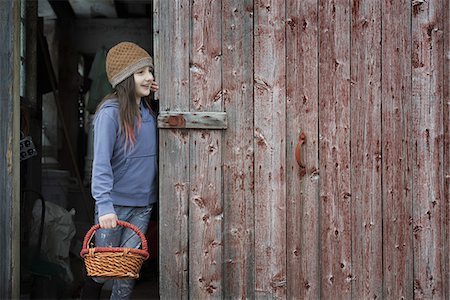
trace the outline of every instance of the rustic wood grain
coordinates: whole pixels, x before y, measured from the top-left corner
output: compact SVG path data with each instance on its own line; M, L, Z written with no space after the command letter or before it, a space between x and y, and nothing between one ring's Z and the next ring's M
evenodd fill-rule
M412 202L413 184L411 175L412 159L410 140L412 115L411 94L411 1L407 0L382 1L382 135L382 171L383 223L383 298L392 299L413 299L413 265L412 236Z
M14 1L0 1L0 38L2 42L0 49L0 77L2 81L0 88L0 140L2 141L0 149L0 197L1 201L0 210L0 255L1 259L0 266L0 299L18 299L20 294L19 288L20 278L19 269L20 255L20 225L19 218L20 210L19 206L20 202L19 191L20 187L19 176L20 171L19 150L19 121L20 113L19 109L20 99L20 26L20 2Z
M350 31L350 10L348 6L348 1L319 1L319 18L320 38L319 51L319 149L321 224L321 283L322 297L326 299L345 299L351 297L352 266L351 261L351 203L352 197L350 189Z
M444 48L443 67L444 65L443 88L443 120L444 134L443 163L444 189L443 204L441 213L444 227L443 234L444 245L443 246L443 253L447 254L444 258L444 265L445 275L443 279L444 285L444 299L450 299L450 201L448 201L450 198L450 100L450 73L449 75L450 67L450 4L448 1L444 3L443 12Z
M445 208L444 187L443 177L444 171L442 167L444 139L443 112L444 42L444 0L431 0L430 1L413 3L412 18L412 116L411 120L412 134L410 138L413 143L411 151L413 157L412 164L413 190L414 274L414 299L444 299L445 261L445 255L442 250L445 243L444 230L444 221L441 213Z
M223 150L223 207L224 211L223 230L224 247L223 252L223 295L225 299L254 299L255 274L254 263L254 169L253 120L254 114L253 99L253 0L222 0L222 13L223 89L223 98L224 108L227 113L228 124L227 129L224 133Z
M351 4L352 9L351 30L351 99L351 178L352 214L352 299L381 299L383 274L382 265L383 250L382 243L382 223L381 166L381 59L381 0L353 0Z
M285 8L284 1L259 0L254 2L255 15L254 42L255 51L254 58L254 104L255 114L254 119L255 133L255 239L256 297L276 297L282 298L286 296L286 181L285 177L286 173L286 91L285 74L286 70L285 49L286 42L284 21L285 17Z
M319 208L318 193L319 189L318 138L318 13L316 0L301 1L289 0L286 4L286 50L287 54L286 75L286 129L287 150L286 163L286 178L287 192L286 196L287 228L287 299L319 299L320 295L319 258ZM301 150L302 160L306 168L301 168L294 157L297 144L302 133L306 136L306 141Z
M154 71L154 75L155 79L159 84L160 80L161 60L161 56L162 52L160 48L160 22L162 22L160 12L160 0L154 0L152 9L153 9L153 55ZM159 91L154 93L154 98L159 100Z
M222 231L223 218L222 187L222 131L212 130L192 130L190 141L190 171L189 226L189 282L190 286L189 295L191 299L221 298L223 294L222 279L222 254L223 250ZM222 85L221 8L221 0L210 0L208 1L195 1L192 5L192 42L190 48L191 57L190 76L191 103L190 104L190 112L213 111L223 111Z
M160 112L158 119L158 128L172 128L195 129L227 129L227 114L224 112L169 112Z
M449 195L450 168L449 147L449 1L316 0L294 1L253 0L159 1L155 2L155 63L161 89L161 110L172 116L201 113L227 115L226 130L160 130L161 186L161 245L160 282L162 299L193 298L259 299L263 298L316 299L448 299L450 294ZM301 133L307 137L300 154L305 168L300 167L293 156Z
M185 130L160 130L160 188L159 192L160 220L160 293L162 299L187 299L189 290L188 283L188 238L189 176L189 133ZM161 68L157 72L160 76L160 110L183 111L189 111L189 53L190 37L189 33L190 15L190 1L186 0L176 1L159 1L155 3L159 9L158 21L159 35L159 61L155 66Z

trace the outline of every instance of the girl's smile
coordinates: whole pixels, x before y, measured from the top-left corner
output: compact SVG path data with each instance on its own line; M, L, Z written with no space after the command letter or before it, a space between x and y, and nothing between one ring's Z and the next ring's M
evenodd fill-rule
M135 86L136 96L137 101L140 101L140 98L143 97L148 96L150 93L152 85L154 82L154 77L151 71L150 67L143 67L135 72L134 75Z

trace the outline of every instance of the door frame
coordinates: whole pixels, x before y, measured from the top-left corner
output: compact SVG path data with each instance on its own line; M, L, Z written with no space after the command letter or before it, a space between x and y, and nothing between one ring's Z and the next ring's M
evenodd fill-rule
M0 77L2 81L0 88L0 138L2 142L0 148L0 246L0 281L0 299L19 298L20 278L20 163L19 159L20 119L20 49L21 1L0 1L0 38L3 42L0 48Z

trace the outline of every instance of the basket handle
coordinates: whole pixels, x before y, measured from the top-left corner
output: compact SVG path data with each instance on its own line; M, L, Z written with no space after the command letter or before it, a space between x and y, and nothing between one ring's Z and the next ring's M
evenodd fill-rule
M142 250L146 251L147 253L148 249L147 241L143 233L134 225L130 223L124 221L118 220L116 225L131 229L140 237L142 244ZM86 233L83 243L83 246L82 250L84 250L88 249L88 244L96 230L100 229L100 224L97 224L92 226L90 230Z

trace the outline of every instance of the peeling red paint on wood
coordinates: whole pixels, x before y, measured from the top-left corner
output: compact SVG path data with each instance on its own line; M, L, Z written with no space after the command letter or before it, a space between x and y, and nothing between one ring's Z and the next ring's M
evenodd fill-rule
M383 254L382 235L382 225L381 162L380 158L381 148L381 107L382 103L381 92L381 0L352 0L351 38L351 114L351 165L352 221L352 299L383 299L383 275L382 264Z
M443 93L444 64L442 55L444 48L444 25L449 22L444 19L444 0L432 0L420 4L420 10L413 14L412 23L412 65L412 112L414 112L410 121L412 127L410 149L412 155L413 203L413 223L414 267L414 299L442 299L446 298L444 293L446 258L442 250L445 244L445 221L441 213L449 199L444 198L444 183L441 178L444 171L441 164L442 157L439 149L443 149L444 142L443 113L442 109L444 100Z
M160 292L164 299L187 299L189 290L188 277L188 235L189 181L189 144L190 138L187 130L161 130L159 134L160 140L160 174L162 174L159 193L161 198L159 203L160 213ZM184 83L189 81L189 26L190 18L189 1L185 0L171 1L163 1L157 0L154 4L158 13L156 22L160 32L156 42L159 61L156 61L158 80L160 87L160 107L161 111L172 110L189 111L189 87ZM166 36L177 37L172 39L167 39Z
M443 198L444 200L441 212L443 222L444 230L447 234L443 236L443 253L448 254L443 257L444 271L443 277L444 295L446 299L450 299L450 237L449 233L450 225L450 198L450 100L450 73L450 24L448 20L450 20L450 4L447 0L446 6L444 3L443 16L443 20L447 20L444 29L444 51L442 60L444 77L443 75L443 126L444 130L443 165L443 175L444 193Z
M286 171L286 178L287 192L286 196L287 264L287 298L310 299L320 299L319 256L319 204L317 200L319 184L318 167L318 124L317 120L318 112L318 13L316 0L302 1L291 0L287 1L286 12L287 21L286 28L287 49L286 80L286 138L287 142ZM306 141L301 147L301 159L304 169L298 165L295 158L296 145L303 132Z
M253 105L253 11L253 0L233 0L231 1L222 1L222 16L223 74L224 106L228 119L228 126L224 134L223 154L224 222L223 226L224 250L223 295L225 299L255 299L254 248L254 179L253 118L254 114Z
M190 245L189 249L190 273L190 295L192 299L202 299L211 297L220 299L223 292L222 287L222 250L223 246L221 230L222 226L223 214L221 196L221 170L220 166L221 154L220 140L214 139L214 135L205 132L201 142L196 140L194 134L191 138L195 141L191 146L192 163L191 168L191 182L189 216L189 235ZM216 150L211 152L210 147Z
M319 152L320 185L321 223L321 297L328 299L345 299L351 297L352 268L351 261L351 204L352 198L344 196L350 193L350 63L350 13L347 1L319 1L319 87Z
M286 94L285 73L286 69L285 54L285 7L284 2L276 1L255 1L255 32L254 43L256 51L254 58L254 70L255 86L254 90L255 130L264 144L257 142L255 146L255 240L256 296L284 298L287 291L286 285L281 284L286 278L286 185L284 173L286 162L286 145L285 141L286 133L286 125L285 106Z
M412 193L413 184L411 175L412 157L410 141L412 114L411 91L411 37L410 33L411 25L411 13L409 0L383 1L382 6L382 100L382 165L383 233L383 248L384 286L383 297L391 299L413 299L413 256L412 233Z
M222 280L222 255L223 251L222 232L223 217L222 188L222 132L215 130L192 130L191 134L190 157L190 181L189 230L189 280L190 284L189 297L193 299L222 298L223 293ZM210 0L208 1L196 1L192 3L192 33L190 79L190 95L191 99L190 112L213 111L222 111L222 98L217 99L218 91L222 91L221 14L221 0Z
M161 209L163 224L161 231L162 250L162 298L300 298L313 299L448 298L450 293L449 214L449 103L448 54L450 50L448 34L448 0L419 1L344 0L320 1L222 0L190 2L160 2L158 14L165 19L157 28L165 32L159 43L161 78L161 110L201 112L211 111L226 112L229 120L226 130L161 130ZM307 139L301 148L302 169L295 160L295 147L303 131Z

